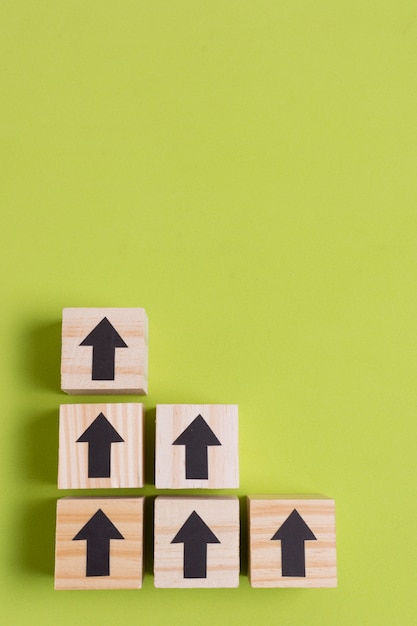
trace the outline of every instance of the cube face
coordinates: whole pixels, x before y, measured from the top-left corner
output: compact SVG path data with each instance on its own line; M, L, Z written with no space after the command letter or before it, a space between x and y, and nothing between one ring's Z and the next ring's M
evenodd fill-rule
M141 589L143 576L143 516L144 498L137 498L64 498L58 501L57 506L55 566L55 589Z
M61 382L62 391L71 394L147 394L148 386L148 322L145 310L141 308L67 308L63 310L62 335Z
M137 403L70 404L60 406L58 473L58 489L133 488L143 487L144 479L143 428L144 418L143 404Z
M249 576L252 587L337 587L335 512L335 504L333 500L320 496L248 496L249 533Z
M239 502L237 497L160 497L155 499L155 522L154 583L157 588L224 588L239 587Z
M204 405L157 405L156 414L155 484L157 488L180 489L197 488L218 489L239 487L238 436L238 405Z

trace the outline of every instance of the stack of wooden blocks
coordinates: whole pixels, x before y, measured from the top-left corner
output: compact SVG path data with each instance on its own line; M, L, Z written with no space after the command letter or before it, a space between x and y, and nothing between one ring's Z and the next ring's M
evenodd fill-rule
M55 589L92 589L141 588L143 576L143 539L144 497L109 497L64 497L57 502L55 575ZM253 587L336 587L335 502L322 496L248 496L249 542L249 579ZM240 559L240 532L239 501L236 496L177 496L156 496L154 515L154 583L156 587L237 587L239 583ZM63 310L61 378L62 390L70 394L147 394L148 322L145 310L140 308L69 308ZM144 408L142 403L64 404L60 406L58 485L59 489L91 489L142 488L144 484ZM159 489L235 489L239 487L238 429L238 406L225 405L156 405L155 486Z

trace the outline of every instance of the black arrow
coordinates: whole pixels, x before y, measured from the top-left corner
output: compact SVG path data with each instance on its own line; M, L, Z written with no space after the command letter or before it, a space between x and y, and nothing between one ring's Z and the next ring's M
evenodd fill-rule
M207 578L207 543L221 543L197 513L193 511L171 542L172 543L184 543L184 557L183 574L184 578Z
M97 417L77 440L77 442L86 442L89 444L88 451L88 478L111 477L111 444L117 442L125 442L122 438L101 412Z
M186 479L208 479L208 461L207 446L217 446L222 445L201 415L198 415L175 441L171 445L186 445L185 453Z
M115 376L115 348L127 348L127 345L106 317L104 317L79 345L82 346L93 346L92 361L92 380L114 380Z
M86 576L110 576L110 539L125 539L118 530L100 508L76 535L72 540L87 540Z
M281 541L282 576L301 577L305 577L305 549L304 542L310 540L316 540L315 536L299 514L295 508L271 539Z

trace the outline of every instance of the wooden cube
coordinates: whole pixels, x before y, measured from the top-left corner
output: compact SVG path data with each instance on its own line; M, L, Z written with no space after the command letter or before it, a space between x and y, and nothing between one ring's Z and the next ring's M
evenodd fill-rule
M334 501L323 496L248 496L249 535L249 577L252 587L337 587L336 552L335 507Z
M155 499L154 573L154 587L172 588L212 587L239 587L239 502L237 497L166 497L160 496Z
M205 488L212 489L235 488L239 486L238 442L238 405L216 405L202 404L200 405L157 405L156 413L155 483L157 488L179 489L184 488Z
M113 404L66 404L60 406L58 472L58 489L103 488L134 488L143 487L144 477L143 430L144 418L143 403L117 403Z
M134 589L141 588L143 575L143 519L144 497L96 498L61 498L57 504L55 570L55 589Z
M61 389L70 394L147 394L148 344L148 320L144 308L67 308L63 310L62 335Z

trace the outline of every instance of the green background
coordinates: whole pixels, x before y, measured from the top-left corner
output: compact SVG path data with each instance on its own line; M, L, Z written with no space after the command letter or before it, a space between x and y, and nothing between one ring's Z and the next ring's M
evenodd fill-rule
M232 0L72 1L0 0L1 240L1 363L2 399L1 440L1 612L6 624L150 624L305 625L406 625L416 623L416 304L417 11L414 0L296 0L292 2ZM147 502L146 575L142 591L53 591L55 510L57 491L58 404L95 399L68 396L60 391L60 325L63 306L144 306L150 318L150 391L147 397L147 486L139 492L152 497L153 425L156 403L239 403L241 484L242 515L247 494L322 493L337 500L338 589L251 589L246 576L246 525L243 520L242 573L239 590L156 590L152 578L152 498Z

